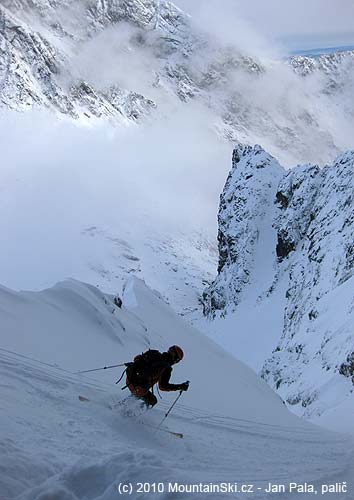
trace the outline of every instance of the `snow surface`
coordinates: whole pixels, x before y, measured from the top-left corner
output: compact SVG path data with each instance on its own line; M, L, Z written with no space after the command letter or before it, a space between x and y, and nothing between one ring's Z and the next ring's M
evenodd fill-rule
M15 498L23 500L116 500L118 482L178 482L182 484L228 481L251 484L262 489L269 482L307 481L317 484L346 480L353 492L352 438L331 433L297 418L289 412L272 390L249 369L178 317L160 297L139 280L133 278L125 288L122 310L115 307L111 296L103 295L97 288L75 281L66 281L41 292L15 292L2 287L0 300L1 344L0 427L1 431L0 500ZM185 434L183 440L153 430L125 416L116 404L127 395L114 385L121 369L96 372L89 375L76 375L75 371L126 361L149 346L164 349L176 341L185 349L185 358L173 371L173 381L191 380L190 390L184 394L168 419L168 428ZM175 393L165 393L155 409L141 417L146 424L157 424L175 397ZM188 494L160 495L135 493L129 498L201 498L205 496ZM263 500L270 497L259 490L252 498ZM79 393L89 397L93 402L78 402ZM338 494L334 498L346 500L351 496ZM307 494L297 494L295 498L312 498ZM209 498L218 499L226 496L214 494ZM284 493L281 500L295 497ZM232 498L245 498L235 493Z

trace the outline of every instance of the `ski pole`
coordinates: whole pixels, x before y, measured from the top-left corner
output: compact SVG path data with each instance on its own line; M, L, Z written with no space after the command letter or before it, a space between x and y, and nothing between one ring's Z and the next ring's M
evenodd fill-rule
M122 363L124 364L119 364L115 365L105 366L101 368L93 369L82 371L75 372L78 374L91 372L96 371L109 369L117 367L121 367L126 365L126 363Z
M179 394L169 409L165 414L165 415L158 426L157 427L155 432L160 429L161 426L166 419L177 402L181 396L183 392L181 389Z

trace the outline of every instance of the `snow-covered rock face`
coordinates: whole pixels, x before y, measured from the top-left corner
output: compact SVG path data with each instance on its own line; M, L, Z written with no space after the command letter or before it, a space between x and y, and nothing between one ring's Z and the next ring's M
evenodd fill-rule
M299 166L285 175L278 186L276 196L276 200L280 209L275 222L275 226L277 230L277 245L276 250L279 261L285 257L296 248L297 244L304 238L311 222L312 214L312 207L317 193L318 187L321 178L319 166ZM285 212L292 216L284 217Z
M308 76L316 73L328 75L326 91L330 92L331 91L340 90L342 84L348 76L351 80L354 64L354 51L352 50L342 52L337 52L321 55L316 57L306 56L295 56L290 59L290 65L294 68L295 72L303 76ZM340 78L341 82L338 81Z
M224 190L221 196L218 220L219 227L218 234L219 251L218 278L203 294L204 313L213 316L216 311L225 312L228 306L235 308L240 301L242 290L249 281L254 264L254 250L259 237L260 227L271 205L276 189L283 174L284 170L275 159L259 146L252 147L239 145L233 152L232 169L227 179Z
M130 29L130 34L125 41L125 49L134 59L136 50L142 47L148 50L144 58L152 57L152 71L142 76L152 87L161 88L173 93L183 102L195 97L203 88L207 89L213 86L222 75L225 81L225 72L240 68L250 72L259 71L260 67L250 57L225 53L221 63L215 52L208 68L194 69L195 62L188 60L192 53L205 46L206 41L193 35L187 16L170 2L153 0L144 1L136 0L82 0L78 3L71 0L39 0L35 1L19 0L12 2L5 0L0 8L0 50L1 58L0 75L2 104L13 109L23 110L36 105L48 107L73 118L110 118L120 121L124 118L136 119L151 112L156 106L152 99L135 92L129 88L120 88L114 84L113 88L97 89L91 82L85 81L73 66L70 59L98 34L114 26L125 30ZM158 60L157 69L154 74L154 59Z
M68 2L18 2L13 4L5 2L5 9L0 6L0 96L2 105L14 110L25 110L36 106L45 107L76 119L83 117L87 119L106 117L135 120L142 114L148 114L156 107L153 101L135 92L113 86L104 90L96 89L90 84L84 81L75 79L71 73L69 60L70 54L63 49L63 40L69 43L78 42L78 33L72 34L68 33L59 22L51 22L39 31L32 29L28 22L34 22L32 17L26 17L34 11L44 23L50 13L55 19L56 7L69 8ZM90 28L90 15L97 22L94 10L88 9L86 13L87 30L84 36L88 37L93 28Z
M3 0L0 7L0 104L14 110L24 110L39 107L89 123L108 118L113 124L134 122L161 109L164 114L171 113L171 105L196 101L210 115L211 125L224 139L236 142L267 144L274 154L284 155L284 161L291 162L295 158L305 161L328 161L338 151L349 146L346 136L354 115L350 77L353 54L343 57L335 56L335 71L328 72L328 64L319 65L316 58L293 58L290 65L257 58L212 38L195 26L189 17L169 1L145 0ZM321 83L307 84L308 66L313 74L315 66L324 79ZM123 77L132 70L127 67L127 60L139 68L136 78L127 83ZM86 71L76 62L87 49L90 71ZM97 41L101 35L115 29L105 44ZM104 76L114 71L118 74L107 83ZM334 117L331 129L327 127L329 116ZM90 53L88 47L97 44L96 50ZM337 92L325 92L336 85ZM317 104L317 99L326 101Z
M278 256L280 247L287 248L287 252L281 252L280 259L289 253L289 262L284 264L289 266L289 284L287 292L287 305L285 311L283 336L272 357L266 363L262 373L269 382L280 390L290 403L300 403L305 407L318 398L317 384L323 385L322 371L327 372L326 380L337 374L342 366L341 373L350 375L350 356L352 352L353 334L347 323L353 322L351 297L346 295L350 290L345 291L342 299L347 305L340 316L336 299L328 304L328 296L341 289L341 285L353 284L354 264L354 199L354 152L348 152L337 159L333 166L328 166L321 170L313 167L303 168L303 183L297 175L290 172L283 181L280 191L288 202L287 206L280 206L276 226L278 233ZM323 317L328 314L328 306L331 313L337 320L336 326L332 326L333 320L323 325ZM307 378L314 375L312 366L319 363L315 377L315 384Z
M353 297L354 251L354 152L350 151L340 156L333 165L322 168L309 165L299 166L289 171L282 169L276 161L257 146L235 149L232 169L221 197L219 216L219 274L215 281L204 293L204 311L210 317L219 317L233 312L242 300L250 283L257 285L259 271L263 265L269 267L268 291L259 289L259 301L270 300L281 279L287 279L284 325L280 341L263 367L262 375L290 405L299 405L296 410L312 417L319 416L329 407L341 404L334 396L340 383L342 399L352 394L354 323ZM258 229L267 223L274 234L274 245L257 252ZM327 402L331 397L337 401Z

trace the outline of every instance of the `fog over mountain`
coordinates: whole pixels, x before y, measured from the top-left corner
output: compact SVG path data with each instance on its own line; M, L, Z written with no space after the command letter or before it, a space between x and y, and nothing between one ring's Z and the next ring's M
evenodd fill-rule
M48 285L65 276L85 277L66 254L77 235L90 226L105 226L113 237L124 229L115 230L115 226L140 217L140 225L154 227L155 231L167 224L170 232L182 231L184 240L197 239L196 233L209 242L203 248L215 248L216 218L219 195L229 168L229 160L235 142L259 143L289 168L299 162L327 162L351 145L353 114L352 83L353 53L334 58L330 55L315 60L301 56L284 62L279 53L240 18L237 31L229 21L224 30L219 29L228 12L219 10L220 22L203 24L201 16L190 17L170 3L152 1L82 2L38 0L34 2L2 0L1 5L0 40L0 70L2 113L2 148L7 182L2 187L14 222L5 243L10 255L15 250L19 261L30 263L35 273L16 272L4 262L4 284L26 287ZM58 264L43 272L36 262L38 235L35 222L31 227L31 236L25 233L30 224L24 219L34 199L43 201L50 208L36 220L46 235L47 261L55 254ZM215 250L202 259L212 263L200 272L199 284L216 266ZM90 263L87 267L102 268L97 280L109 275L111 286L119 286L110 269ZM59 237L63 243L59 255L51 243ZM95 254L95 247L85 245L85 252ZM23 260L21 249L26 245L27 251ZM29 181L32 195L24 187ZM8 109L22 112L8 115Z

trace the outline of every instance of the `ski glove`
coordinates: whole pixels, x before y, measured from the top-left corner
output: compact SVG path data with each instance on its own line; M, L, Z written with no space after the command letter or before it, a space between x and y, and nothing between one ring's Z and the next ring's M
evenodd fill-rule
M179 385L179 390L183 391L187 391L189 387L189 381L187 381Z

